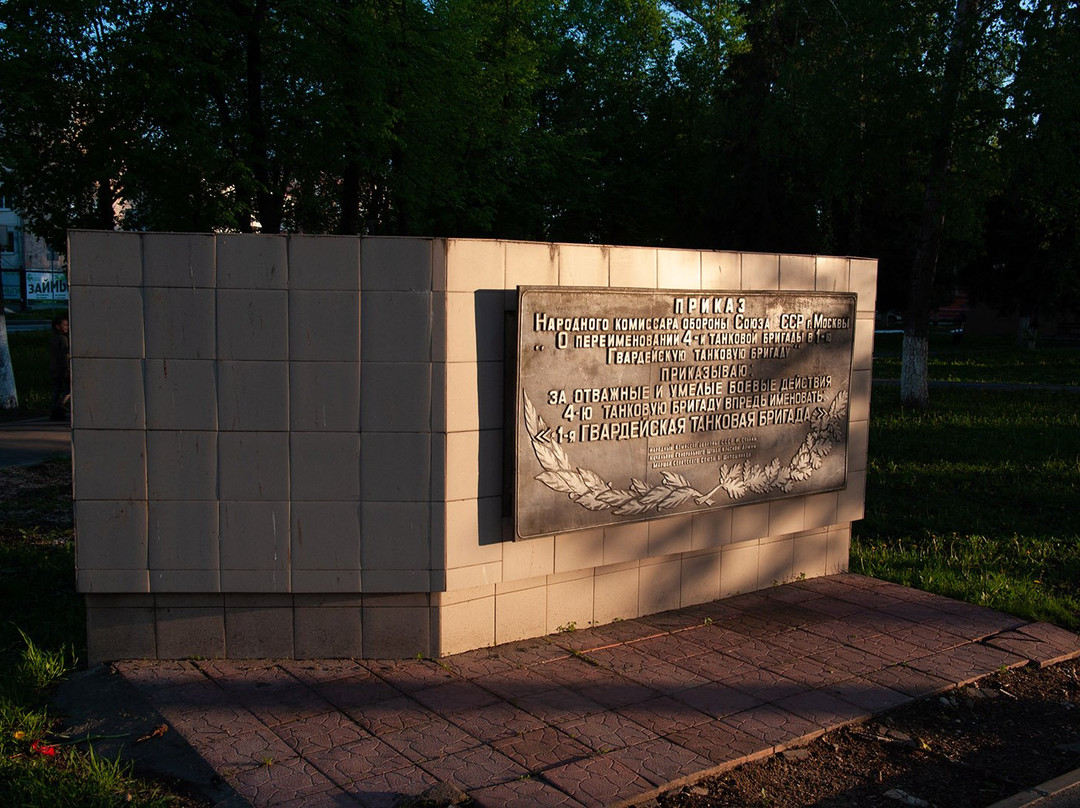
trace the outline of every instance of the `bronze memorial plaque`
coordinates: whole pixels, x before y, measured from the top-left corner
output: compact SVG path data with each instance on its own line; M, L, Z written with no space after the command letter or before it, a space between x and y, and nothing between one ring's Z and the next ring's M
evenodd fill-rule
M845 484L849 388L855 320L855 295L805 292L747 292L521 287L519 291L515 528L519 539L842 488Z

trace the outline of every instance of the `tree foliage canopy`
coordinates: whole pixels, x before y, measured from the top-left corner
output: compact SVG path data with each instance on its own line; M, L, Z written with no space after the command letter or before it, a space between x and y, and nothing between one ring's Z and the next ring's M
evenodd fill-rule
M1076 265L1080 234L1080 6L1073 0L562 0L59 0L6 0L0 7L0 164L5 188L33 230L61 249L68 227L479 236L879 256L882 301L902 306L932 190L939 189L940 220L932 279L947 286L960 276L987 298L1034 308L1077 292ZM1015 294L1018 276L1047 294Z

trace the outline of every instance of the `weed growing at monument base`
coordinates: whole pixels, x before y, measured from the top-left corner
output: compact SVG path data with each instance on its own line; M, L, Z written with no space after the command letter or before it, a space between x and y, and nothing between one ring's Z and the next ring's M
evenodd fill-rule
M85 613L81 596L75 593L74 552L71 520L70 461L64 459L29 468L0 469L0 617L0 805L27 808L54 808L58 806L100 807L126 805L157 807L177 804L176 799L152 783L132 778L130 765L77 750L71 739L58 734L54 716L48 709L48 693L83 657Z

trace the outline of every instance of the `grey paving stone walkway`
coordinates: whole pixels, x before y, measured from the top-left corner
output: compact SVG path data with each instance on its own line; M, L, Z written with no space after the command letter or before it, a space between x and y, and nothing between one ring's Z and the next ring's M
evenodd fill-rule
M677 611L456 655L437 661L374 661L366 660L121 662L117 667L238 793L255 806L387 807L443 781L456 785L483 807L631 805L672 787L776 752L915 699L962 685L999 669L1080 656L1080 637L1064 630L857 575L845 574L808 580Z

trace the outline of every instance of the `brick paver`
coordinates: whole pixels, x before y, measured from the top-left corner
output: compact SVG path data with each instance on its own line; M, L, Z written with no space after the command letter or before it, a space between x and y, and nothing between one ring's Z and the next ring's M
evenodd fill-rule
M1080 648L1076 643L1076 636L1068 631L1044 622L1039 622L1023 626L1017 629L1004 632L986 641L987 645L1021 656L1042 667L1080 656Z
M960 685L1000 669L1029 663L1046 664L1080 655L1080 637L1068 631L861 576L842 573L657 615L464 653L435 662L348 660L123 662L116 668L251 805L388 808L441 782L450 782L482 806L547 806L571 808L631 803L663 790L809 740L842 725Z

